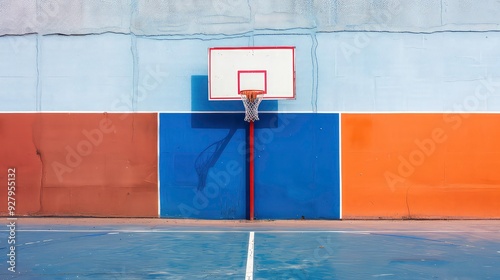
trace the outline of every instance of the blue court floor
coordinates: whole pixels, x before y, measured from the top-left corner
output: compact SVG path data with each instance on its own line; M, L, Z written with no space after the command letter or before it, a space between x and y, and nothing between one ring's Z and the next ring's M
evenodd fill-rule
M215 222L209 221L145 219L71 219L21 218L16 220L15 239L15 272L8 271L10 247L8 241L12 231L6 226L0 232L0 279L500 279L500 221L275 221L223 221ZM7 226L10 222L3 218Z

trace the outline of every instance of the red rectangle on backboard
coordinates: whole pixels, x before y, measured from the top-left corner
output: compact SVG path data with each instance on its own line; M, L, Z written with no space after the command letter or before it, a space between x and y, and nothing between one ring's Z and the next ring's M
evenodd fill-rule
M261 90L263 91L262 95L267 93L267 70L238 70L238 94L243 90Z

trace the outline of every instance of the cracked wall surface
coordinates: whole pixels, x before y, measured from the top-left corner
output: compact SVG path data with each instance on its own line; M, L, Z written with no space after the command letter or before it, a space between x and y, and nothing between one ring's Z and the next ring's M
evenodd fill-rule
M500 109L499 89L496 85L500 73L498 49L500 42L500 32L463 33L402 34L349 32L345 33L306 35L257 35L252 37L254 45L296 45L297 100L291 101L280 101L278 109L282 111L327 112L368 112L407 111L429 112L454 110L455 104L463 103L483 81L493 80L496 86L467 110L493 112ZM2 97L0 108L4 111L172 111L191 111L191 76L207 75L207 48L217 46L246 46L249 42L249 36L219 40L200 40L190 39L180 40L144 38L127 35L105 34L84 36L38 35L0 37L0 93Z
M157 164L158 135L157 120L159 113L195 113L243 110L241 104L216 105L199 101L205 100L208 48L226 46L296 46L296 100L285 100L261 105L263 111L285 114L298 113L340 114L342 188L342 205L345 217L500 217L496 204L500 180L488 166L495 166L498 153L493 143L500 140L500 135L489 133L499 123L500 99L500 2L493 0L388 1L368 0L218 0L150 1L128 0L74 0L0 0L0 167L20 166L20 193L26 199L18 213L25 215L158 216L158 172L172 173ZM119 134L108 137L77 168L59 169L65 179L61 183L52 163L65 161L71 147L86 139L82 132L98 128L105 111L119 126ZM434 152L410 175L399 170L400 158L419 150L414 141L430 138L434 128L450 127L445 145L437 145ZM0 215L6 210L5 200L0 199ZM487 147L476 152L469 147ZM442 119L441 124L427 119Z
M157 137L157 114L104 114L52 113L48 114L4 113L0 115L0 132L2 136L1 159L0 167L3 171L11 167L16 167L17 185L16 198L18 203L15 213L19 215L44 216L105 216L156 217L158 212L157 151L156 141ZM6 199L1 201L0 212L4 216L7 210ZM7 193L2 190L2 197Z
M297 101L280 101L279 111L330 112L447 111L468 96L480 81L500 76L498 48L500 44L499 21L494 12L500 9L496 1L372 1L155 1L20 1L2 0L0 4L0 93L3 99L0 108L5 111L191 111L190 76L207 74L207 48L216 46L289 45L296 46ZM500 109L499 92L495 91L482 100L475 110L492 112Z
M368 0L307 0L303 1L287 0L276 1L260 0L221 0L149 1L127 0L112 1L102 0L73 1L53 0L28 0L24 1L2 0L0 4L0 34L26 34L30 33L51 34L83 34L108 32L129 33L152 36L159 35L170 35L219 34L232 35L263 30L311 29L320 32L355 31L425 32L446 31L485 31L498 30L500 23L497 12L500 8L498 1L492 0L479 1L469 0L428 0L412 1L390 0L386 1Z

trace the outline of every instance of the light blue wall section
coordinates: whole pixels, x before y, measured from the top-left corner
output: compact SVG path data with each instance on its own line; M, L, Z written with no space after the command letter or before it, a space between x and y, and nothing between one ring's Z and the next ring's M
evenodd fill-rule
M53 111L114 111L127 109L118 107L119 102L131 103L133 88L133 63L130 36L121 35L103 34L104 35L76 36L43 36L41 41L40 52L41 93L42 97L42 110Z
M209 40L180 40L152 39L146 38L137 40L137 47L139 71L138 87L139 89L137 107L138 111L191 111L191 75L208 75L208 48L220 46L296 46L296 62L297 80L297 99L293 101L280 101L278 110L283 111L312 111L313 74L314 74L311 56L312 37L308 35L262 35L260 36L245 36L220 40L215 39ZM156 80L153 73L158 73Z
M231 35L267 29L280 30L299 28L330 32L335 31L378 31L405 32L456 31L473 30L478 31L499 30L500 22L498 15L500 4L497 0L420 0L416 1L398 0L275 0L182 0L177 1L103 0L99 1L77 0L31 0L27 1L3 0L0 10L0 34L25 34L35 32L41 34L83 34L109 32L131 32L138 35L181 35L204 34L226 34Z
M315 110L315 102L316 90L314 86L315 84L315 76L317 72L317 68L313 64L314 55L312 49L314 41L314 33L311 33L311 35L307 34L299 35L265 35L255 36L253 40L255 45L274 46L296 46L295 55L296 81L296 100L284 100L278 102L279 111L305 111L310 112Z
M420 34L396 33L354 33L318 34L319 80L319 111L449 111L499 111L498 100L500 96L500 55L497 50L500 49L500 34L496 32L477 33L471 32Z
M278 110L282 112L301 112L330 111L339 112L404 111L500 111L500 32L450 32L430 34L343 32L339 33L316 33L297 35L269 35L241 36L225 39L210 38L206 40L190 39L148 38L114 34L79 36L40 36L0 37L0 78L1 108L5 111L29 110L27 111L191 111L191 77L199 75L207 75L207 48L217 46L281 45L296 46L297 99L292 101L278 101ZM40 78L37 90L37 74Z
M208 75L208 48L216 46L234 46L249 45L249 37L237 37L233 39L209 40L188 39L180 40L176 40L161 38L157 39L151 38L137 38L137 61L139 70L137 84L137 109L141 111L182 111L186 112L191 111L191 76Z
M37 82L36 51L36 35L29 36L18 36L0 37L0 111L32 111L36 110L36 86Z
M279 101L276 108L281 112L361 112L414 111L421 112L462 111L495 112L500 110L500 19L497 15L500 5L498 1L447 0L397 1L326 0L322 1L265 1L261 0L239 1L139 1L131 0L86 2L82 1L3 1L0 12L0 110L5 111L136 111L188 112L192 110L192 77L208 75L207 48L221 46L296 46L296 101ZM38 35L10 35L34 33Z

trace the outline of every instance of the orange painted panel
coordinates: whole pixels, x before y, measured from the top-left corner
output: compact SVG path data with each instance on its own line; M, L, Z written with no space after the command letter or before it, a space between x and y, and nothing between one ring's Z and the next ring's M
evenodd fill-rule
M497 168L500 164L500 130L496 129L500 124L500 114L342 114L342 186L343 218L500 218L500 173Z
M0 147L3 161L1 167L4 174L7 166L15 166L18 171L19 185L16 193L20 207L16 213L20 215L107 216L119 216L154 217L158 215L157 148L157 114L105 114L40 113L38 114L0 114L0 136L11 144ZM5 215L6 206L0 205L0 213ZM6 195L6 187L0 190L2 196ZM14 145L19 145L15 150L8 147Z

